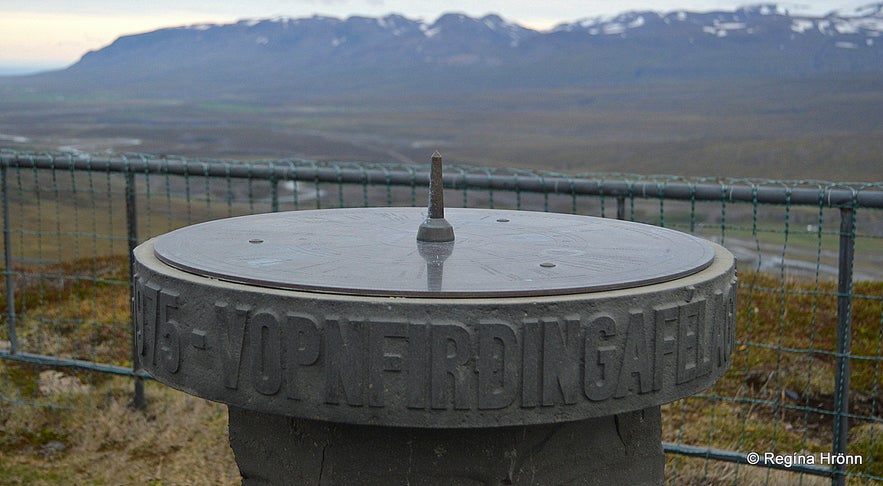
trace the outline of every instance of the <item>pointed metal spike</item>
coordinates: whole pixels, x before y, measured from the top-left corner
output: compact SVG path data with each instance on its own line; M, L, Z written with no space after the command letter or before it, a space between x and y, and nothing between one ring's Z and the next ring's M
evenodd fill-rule
M435 151L431 160L431 167L429 187L429 205L428 212L430 218L444 218L444 202L443 183L442 158L438 151Z
M453 228L444 218L444 204L442 158L439 152L435 151L432 156L431 161L429 188L428 216L420 226L418 230L417 239L420 241L443 242L454 240Z

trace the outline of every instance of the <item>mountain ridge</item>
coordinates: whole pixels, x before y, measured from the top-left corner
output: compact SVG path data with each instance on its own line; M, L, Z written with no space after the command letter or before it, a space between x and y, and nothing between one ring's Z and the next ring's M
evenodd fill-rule
M626 12L615 16L586 18L559 24L545 31L530 30L493 13L476 19L460 13L446 13L431 23L392 14L381 17L324 17L248 19L228 24L200 24L168 28L120 37L107 47L89 52L67 69L19 78L39 89L69 93L114 93L125 96L209 98L239 97L265 101L358 93L443 92L519 88L550 88L702 78L715 79L767 76L799 77L835 73L883 72L883 2L862 7L849 16L836 11L823 16L794 15L778 4L762 4L729 11L703 12Z

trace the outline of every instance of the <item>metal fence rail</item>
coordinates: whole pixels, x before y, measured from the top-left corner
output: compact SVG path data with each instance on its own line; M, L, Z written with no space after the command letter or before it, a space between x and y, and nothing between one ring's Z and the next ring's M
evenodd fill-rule
M711 391L664 406L664 449L671 454L666 475L674 482L769 482L773 468L799 475L830 477L832 482L883 480L883 400L879 386L883 379L883 202L883 183L841 184L813 181L719 180L596 174L578 177L543 172L448 166L444 175L448 205L566 212L622 218L675 228L718 241L737 253L741 272L736 353L729 374ZM130 155L91 156L77 153L41 154L0 151L2 195L4 307L0 332L0 401L27 406L66 406L59 398L39 392L37 372L48 366L133 377L135 403L144 404L142 380L149 377L134 366L129 305L130 249L145 239L185 225L216 218L260 212L346 206L424 205L429 167L316 162L297 160L256 161L206 160ZM798 454L817 461L799 463ZM761 454L757 465L751 452Z

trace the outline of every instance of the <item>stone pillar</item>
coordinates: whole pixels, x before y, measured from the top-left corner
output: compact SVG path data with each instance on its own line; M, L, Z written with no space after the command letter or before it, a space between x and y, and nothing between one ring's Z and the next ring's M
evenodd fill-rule
M341 485L544 485L563 484L608 486L621 485L658 485L663 483L664 456L661 446L660 408L656 407L605 417L551 424L487 428L439 429L357 425L292 418L229 406L230 440L245 486L297 484Z
M458 208L447 213L458 221L458 241L414 241L411 232L422 211L411 207L302 211L247 216L190 226L146 242L135 249L135 345L143 367L162 383L229 406L231 444L245 484L404 484L408 485L523 484L652 485L664 482L659 406L706 389L726 372L735 343L735 258L723 247L663 228L583 216Z

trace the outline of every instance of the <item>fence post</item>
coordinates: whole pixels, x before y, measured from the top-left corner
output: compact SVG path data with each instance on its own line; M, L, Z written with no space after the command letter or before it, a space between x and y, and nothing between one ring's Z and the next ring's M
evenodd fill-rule
M269 179L270 186L271 202L271 212L279 212L279 206L278 185L279 181L277 180L275 168L276 168L275 164L272 164L273 170Z
M11 236L10 234L11 230L9 214L9 208L7 178L7 167L5 163L0 166L0 191L2 191L3 245L4 243L4 267L7 307L7 329L10 345L9 354L15 354L17 350L16 329L15 298L12 263Z
M617 204L617 214L616 218L619 220L626 220L625 213L625 206L626 198L623 196L617 196L616 200Z
M836 361L835 370L835 414L833 428L833 455L847 454L850 378L851 365L849 358L851 350L851 314L854 252L855 244L855 212L854 207L840 209L841 216L839 250ZM845 484L845 464L834 465L833 486L841 486Z
M133 407L138 410L144 410L146 406L144 394L144 386L143 379L137 374L142 370L137 345L137 340L135 335L137 310L135 304L134 288L135 284L134 267L134 250L138 243L137 232L137 219L135 173L128 165L125 173L126 189L126 210L128 253L129 283L131 310L131 324L132 328L131 343L133 366L133 371L136 375L134 380Z

